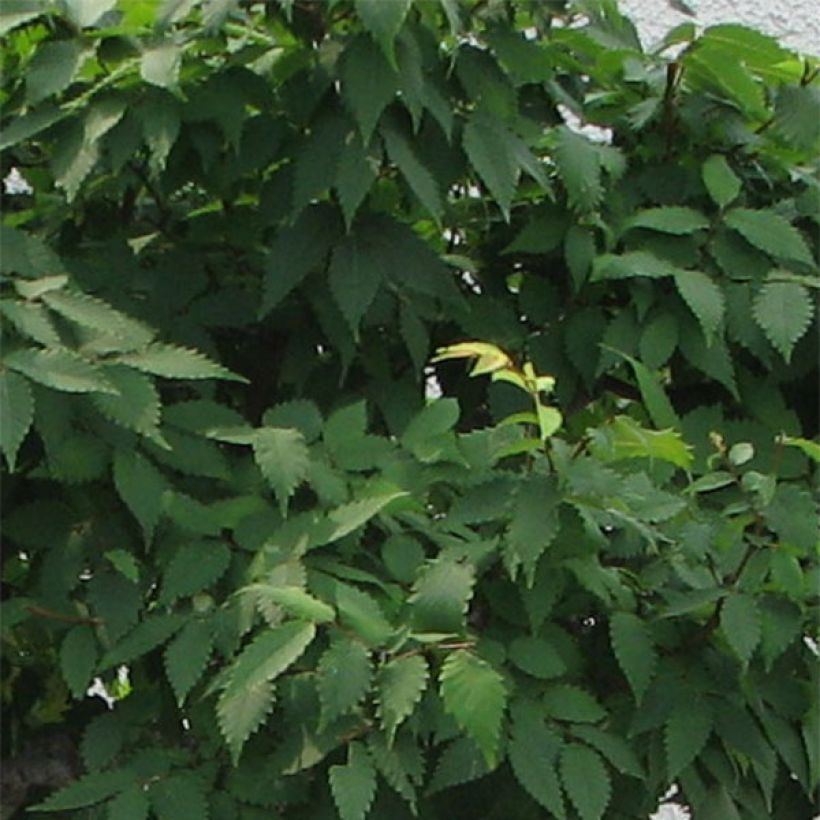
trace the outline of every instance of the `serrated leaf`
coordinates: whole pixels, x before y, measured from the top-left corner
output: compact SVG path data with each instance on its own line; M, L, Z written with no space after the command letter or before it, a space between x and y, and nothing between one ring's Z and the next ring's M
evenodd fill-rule
M81 42L73 38L37 44L37 49L25 73L26 83L26 100L29 105L33 105L53 94L58 94L68 87L76 73L84 54Z
M631 278L661 278L685 272L668 262L647 251L630 251L620 254L605 254L598 257L594 260L591 277L591 281Z
M131 661L146 654L162 644L175 634L186 621L188 617L178 614L157 614L146 617L104 656L99 666L104 669Z
M275 586L268 584L256 584L244 589L253 590L262 595L267 602L281 608L295 618L316 623L326 623L335 619L335 612L333 607L314 597L298 586Z
M180 107L178 101L169 93L158 92L150 95L140 110L140 117L142 128L142 134L150 154L149 162L151 170L158 174L164 170L168 156L179 135L181 125L180 118Z
M395 492L387 494L362 498L336 508L328 514L328 520L333 526L327 537L325 544L337 540L349 534L365 524L395 499L405 496L406 492Z
M390 63L394 63L394 42L408 12L413 0L392 0L388 2L381 0L355 0L356 12L367 30L381 47Z
M34 381L59 391L73 393L116 393L116 389L106 378L102 371L80 355L66 348L56 348L48 350L20 349L4 357L4 365L10 369L24 374Z
M720 208L724 208L736 199L741 189L741 181L731 168L723 155L713 154L703 164L701 173L703 181L711 198Z
M158 428L161 404L159 394L152 380L143 374L120 365L113 365L105 368L104 372L107 380L118 391L116 395L108 394L92 394L92 401L99 411L109 419L126 428L152 438L161 438Z
M241 689L228 688L221 694L216 707L220 731L230 750L233 763L237 764L243 747L248 738L261 726L274 707L274 687L272 682L262 680Z
M691 449L683 440L679 433L670 429L659 431L650 430L642 427L629 416L618 415L597 430L593 440L592 450L596 457L605 462L617 461L623 459L640 458L657 459L666 461L684 469L690 469L693 458Z
M317 664L317 688L321 705L320 730L341 716L355 710L370 688L372 674L370 652L361 642L345 638L339 638L323 653Z
M99 143L86 138L85 129L76 121L71 123L64 133L63 137L54 149L51 166L56 184L65 190L68 202L72 202L76 196L83 182L96 164L99 157Z
M80 625L72 628L66 635L61 645L60 654L60 665L63 676L74 698L79 699L83 698L91 682L91 678L96 666L98 656L96 639L93 632L89 626Z
M328 771L328 777L335 804L342 820L364 820L374 799L376 790L376 773L365 746L359 742L351 742L348 748L348 761L346 765L331 766Z
M445 558L439 558L427 564L414 584L408 603L411 608L411 622L415 630L421 632L463 632L469 602L472 598L475 581L475 570L472 565Z
M560 760L561 778L569 798L583 820L601 820L611 799L611 786L608 772L598 753L588 747L577 744L567 744L561 753Z
M238 656L230 669L227 691L232 695L250 687L275 679L301 656L316 636L316 624L297 621L289 621L277 627L260 632L256 637Z
M373 597L359 589L339 582L336 587L336 603L342 622L360 636L368 645L376 647L384 644L393 633L393 627L386 618L379 604Z
M201 541L193 544L186 544L177 550L163 574L160 601L167 604L174 602L179 598L186 598L209 587L223 576L231 561L231 552L226 545L219 541Z
M341 311L351 328L354 338L358 338L360 322L376 295L382 280L382 274L377 257L373 255L367 245L353 234L347 237L334 248L329 267L329 283L330 289Z
M454 717L459 725L475 742L483 753L488 766L492 768L495 764L500 737L501 722L506 704L507 694L502 676L485 661L469 651L459 650L448 655L443 664L439 678L441 694L446 711Z
M0 303L0 313L13 324L17 331L47 347L59 347L62 343L56 331L46 310L42 304L8 299L2 299Z
M219 379L243 382L248 382L244 377L233 373L210 359L199 351L164 343L153 343L141 351L118 356L115 361L141 371L166 378L183 379Z
M140 62L140 75L146 83L164 88L172 88L178 85L182 54L180 46L170 40L166 40L144 50Z
M158 820L204 820L209 814L205 786L201 778L192 773L174 773L166 777L160 778L149 785L149 796L152 807Z
M49 308L75 323L114 336L121 345L117 350L122 352L143 347L155 337L156 333L145 325L115 309L103 301L82 293L61 289L44 293L41 298Z
M401 334L413 364L417 372L421 372L429 356L430 348L430 337L426 326L413 309L410 304L402 303L400 307L399 325Z
M727 212L725 220L726 224L738 232L753 246L778 259L812 265L813 259L805 240L798 230L782 216L774 210L758 210L742 208L737 208Z
M724 598L720 616L720 624L725 637L736 654L744 665L748 663L761 638L761 616L754 598L749 595L741 593L734 593Z
M801 285L789 282L767 282L759 291L753 302L753 314L756 322L762 329L769 340L788 362L790 358L795 344L808 330L814 313L813 301L808 290Z
M379 170L380 158L376 150L368 150L362 142L361 136L352 130L348 135L340 154L334 186L337 192L347 228L350 229L357 211L376 178Z
M560 524L558 514L560 499L553 481L547 478L533 477L520 488L516 497L513 515L506 533L505 556L508 571L514 576L519 564L523 565L529 587L533 584L535 569L539 559L558 534Z
M667 772L670 783L695 760L703 749L712 731L712 716L706 705L701 701L678 704L664 724L664 744L667 761Z
M97 804L128 787L133 782L133 773L125 770L109 771L86 774L50 796L44 801L34 806L27 807L27 811L44 812L67 811Z
M509 658L517 667L533 677L544 679L559 677L566 671L566 665L562 657L550 643L542 638L533 636L520 636L513 641L509 648Z
M639 211L625 223L623 230L635 228L641 228L676 235L687 235L709 227L709 220L700 212L689 207L667 206Z
M609 762L616 769L623 774L642 779L645 775L639 759L632 747L621 737L591 725L577 725L572 728L573 735L599 751Z
M26 379L11 371L0 369L0 421L0 445L8 463L10 473L15 471L17 453L31 426L34 414L34 404L31 389Z
M302 142L302 147L295 159L293 183L292 215L296 216L311 202L333 186L336 178L339 159L339 146L345 143L352 126L347 116L339 111L328 110L312 124L310 133Z
M657 654L648 630L643 621L631 613L620 612L613 614L610 620L610 634L613 650L619 665L627 678L635 696L636 702L640 703L654 675L657 663Z
M255 460L265 478L275 492L282 514L286 513L288 502L298 486L307 478L310 464L309 452L302 433L292 428L281 428L265 427L254 432L253 439L253 447Z
M655 374L642 363L620 351L612 351L626 360L631 366L634 372L642 398L652 421L657 427L681 429L681 422Z
M596 251L595 235L591 229L577 225L572 225L567 231L564 242L564 254L567 265L572 276L573 283L576 291L580 290L590 272Z
M595 145L582 135L562 125L558 130L558 136L554 157L559 175L567 191L569 203L576 210L584 212L594 210L598 205L603 195L601 176L600 157Z
M661 313L644 325L639 344L640 360L651 370L664 366L676 349L678 342L678 325L674 315L670 313Z
M377 682L377 692L378 712L382 726L388 737L388 744L392 745L398 727L414 710L426 689L429 676L429 667L424 657L420 655L395 658L383 666L379 672Z
M125 735L123 722L117 712L105 712L96 716L87 724L83 733L80 749L86 769L91 770L104 768L110 764L122 748Z
M796 146L810 152L817 144L820 137L820 93L816 85L811 83L798 85L783 85L778 89L775 107L774 124L779 133Z
M260 313L265 314L275 307L311 272L322 267L334 239L339 233L338 219L333 211L324 207L311 207L302 212L292 226L287 227L278 233L271 246L267 256L262 309Z
M380 130L384 141L388 156L396 165L412 191L434 219L439 220L443 209L442 196L438 186L438 182L432 173L421 161L418 157L415 149L404 133L393 123L389 122L383 125Z
M719 285L708 276L698 271L688 270L675 275L674 279L678 291L699 322L708 344L722 326L725 308L725 302L723 292Z
M553 684L545 692L543 696L543 704L548 713L559 720L583 723L589 722L594 723L601 721L607 716L607 712L592 695L580 687L569 684Z
M395 97L398 89L398 80L395 72L377 46L368 37L358 37L347 47L341 60L342 97L358 125L364 144L368 144L381 114L390 101Z
M476 111L470 118L464 129L462 140L463 147L474 169L500 207L505 219L509 220L511 203L519 180L519 165L516 158L512 136L496 119L481 111Z
M206 620L192 619L167 646L164 655L165 668L168 679L174 691L178 705L182 704L193 686L198 682L204 672L213 647L213 630Z
M545 726L542 721L532 720L516 720L513 725L512 736L508 751L510 764L517 780L530 795L545 809L560 820L567 818L561 788L556 769L557 760L562 744L561 737Z
M146 543L152 540L155 527L161 515L163 506L163 496L168 487L166 480L153 464L138 452L131 450L117 449L114 454L113 471L114 483L120 497L133 514L141 526Z
M416 790L413 785L422 779L424 762L418 744L406 735L390 746L382 733L372 732L367 737L368 746L373 763L385 780L409 805L411 812L416 815Z
M478 779L489 773L491 769L480 749L471 737L462 736L448 745L439 757L435 770L428 787L428 793L432 794L447 788Z

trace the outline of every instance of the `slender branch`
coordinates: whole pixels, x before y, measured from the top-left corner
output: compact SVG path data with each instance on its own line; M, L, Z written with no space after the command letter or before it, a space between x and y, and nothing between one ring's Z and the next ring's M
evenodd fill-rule
M97 626L103 623L101 619L90 617L74 616L61 613L36 605L30 605L25 608L30 614L49 619L69 623Z

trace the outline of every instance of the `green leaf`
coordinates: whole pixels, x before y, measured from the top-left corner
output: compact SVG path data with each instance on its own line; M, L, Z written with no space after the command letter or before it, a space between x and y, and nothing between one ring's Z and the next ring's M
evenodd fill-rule
M458 738L447 746L438 759L435 771L430 781L427 791L431 794L449 787L472 781L482 777L487 774L490 770L484 755L473 740L469 737L464 736Z
M0 311L12 324L18 332L48 347L58 347L62 344L45 308L41 304L5 299L0 301Z
M753 316L769 340L788 362L797 341L808 331L815 311L809 291L801 285L789 282L766 282L753 301Z
M147 48L143 51L140 63L140 73L143 80L147 83L164 88L172 88L178 85L182 54L181 48L171 40L167 40Z
M194 619L189 621L166 648L164 655L165 670L169 681L174 691L178 704L182 705L191 689L199 680L204 672L213 647L213 637L211 625L206 621Z
M497 119L478 109L471 117L464 128L462 140L465 152L476 172L487 187L501 209L505 219L509 220L511 202L518 184L519 168L514 147L513 136Z
M601 180L600 158L595 146L587 138L565 126L557 128L558 134L554 157L559 175L567 191L569 203L576 211L586 212L594 210L600 202L604 192Z
M420 632L462 632L465 626L465 619L475 583L475 570L472 565L441 557L426 565L417 578L408 601L410 608L410 619L414 629Z
M561 778L570 800L575 807L582 820L601 820L611 799L611 788L610 779L606 768L598 753L589 747L578 744L567 744L561 752L560 761Z
M374 799L376 790L376 773L365 747L361 742L351 742L348 748L348 761L346 765L334 765L329 768L328 777L335 804L342 820L364 820Z
M516 720L513 724L512 735L508 751L510 764L517 780L530 795L545 809L560 820L565 820L566 814L561 787L556 770L557 759L562 745L562 739L556 733L544 726L543 721L535 720Z
M213 540L184 545L177 550L164 573L160 601L167 604L183 597L188 597L208 588L220 578L227 571L231 558L230 549L223 542Z
M289 621L275 628L262 631L256 637L241 653L234 662L230 669L227 691L232 695L241 692L247 687L252 688L262 683L270 681L277 677L296 661L304 652L315 636L316 632L315 624L298 621Z
M546 549L552 544L558 533L560 524L558 514L560 499L553 481L547 478L533 477L520 488L516 498L513 515L506 533L505 557L508 571L513 576L519 563L523 566L528 586L532 586L536 567L539 559Z
M29 105L34 105L49 96L60 93L70 85L84 56L84 52L80 40L66 39L39 44L26 72L26 100Z
M595 281L630 278L662 278L680 273L688 273L647 251L630 251L620 254L605 254L596 258L593 265L591 280Z
M267 584L257 584L246 588L257 590L264 595L265 600L280 607L294 617L299 619L316 623L327 623L334 620L335 614L333 607L314 597L298 586L274 586Z
M620 736L591 725L577 725L572 727L572 734L600 752L616 770L622 773L642 780L645 776L640 760L631 746Z
M448 655L444 662L440 675L441 696L444 702L445 710L454 717L459 725L475 742L482 752L489 767L494 767L500 739L501 722L506 704L507 694L503 679L488 663L467 650L459 650Z
M533 677L544 679L559 677L565 673L566 665L562 657L550 643L542 638L531 636L520 636L511 643L508 650L509 658L517 667Z
M230 750L233 763L237 764L243 747L248 738L262 725L274 706L274 685L268 681L262 680L241 688L228 688L221 694L216 707L220 731Z
M161 405L159 394L152 380L143 374L120 365L113 365L105 368L104 372L107 380L118 391L116 395L110 394L92 394L92 401L99 411L109 419L122 426L150 438L162 439L158 429Z
M394 50L394 41L408 13L413 0L392 0L388 3L381 0L355 0L356 11L365 27L372 36L381 47L391 64L395 63Z
M381 160L380 154L373 150L366 149L359 134L352 130L348 135L340 154L334 186L337 192L347 228L350 229L357 211L377 177Z
M83 733L81 744L81 754L87 770L101 769L107 767L121 750L125 737L124 724L117 712L107 712L98 715L89 721Z
M293 225L280 231L272 242L267 258L261 314L265 315L282 301L309 273L322 267L334 240L339 232L337 217L332 210L324 207L311 207L300 214ZM337 146L330 149L335 151Z
M416 790L413 784L422 781L424 761L418 745L406 735L390 747L382 733L370 732L367 739L372 761L385 780L409 805L411 812L416 813Z
M302 141L300 150L295 160L293 184L292 216L296 216L311 202L333 186L337 173L339 158L339 146L345 143L352 126L347 116L339 111L327 110L312 126L309 136ZM310 237L314 242L317 237ZM320 245L323 239L319 238Z
M649 632L644 622L638 616L625 612L613 613L610 622L610 634L613 650L619 665L627 678L635 696L636 702L640 703L655 673L657 662L657 654Z
M339 307L349 324L355 338L358 338L360 321L375 298L382 280L378 257L374 256L367 244L353 235L347 237L334 248L329 268L329 283L331 291Z
M607 716L607 712L592 695L577 686L568 684L554 684L545 690L543 698L544 707L550 715L559 720L583 723L589 722L594 723L601 721Z
M100 664L100 668L105 669L121 664L129 662L146 654L167 641L187 620L186 616L178 614L157 614L146 617L104 656Z
M727 212L725 220L726 224L740 234L753 246L778 259L796 262L811 266L813 262L812 256L806 243L799 231L777 212L773 210L737 208Z
M720 208L724 208L736 199L741 190L741 181L731 168L723 155L713 154L703 164L701 172L704 184L711 198Z
M141 371L167 378L180 379L219 379L243 382L248 382L245 378L232 372L211 360L199 351L164 343L155 343L138 352L130 353L117 357L115 361Z
M89 626L75 626L66 635L61 645L60 654L60 664L62 673L74 698L79 699L84 698L98 659L97 648L97 641L92 630Z
M733 593L724 599L720 615L720 625L725 636L730 645L744 665L748 663L761 638L761 615L754 598L749 595L741 593Z
M347 535L364 525L394 500L408 494L404 492L394 492L387 494L362 498L336 508L328 514L328 520L334 526L323 543L330 543Z
M397 93L398 85L396 73L373 42L368 37L357 37L345 50L341 63L342 96L359 128L364 144L368 144L381 114Z
M87 139L85 129L75 120L66 129L62 138L55 148L51 165L56 184L66 192L67 200L72 203L78 193L83 182L97 163L99 156L99 142Z
M4 365L8 368L22 373L34 381L59 391L73 393L116 393L116 389L106 378L101 370L73 351L66 348L56 348L49 350L20 349L4 357Z
M701 212L688 207L671 206L667 207L653 208L640 211L626 221L623 230L641 228L676 235L687 235L709 227L709 221Z
M777 439L777 443L800 449L802 452L816 463L820 463L820 444L811 440L799 437L795 437L784 435L780 435Z
M651 371L664 366L676 349L678 342L678 324L673 314L664 312L659 314L644 325L639 344L640 359Z
M420 161L412 144L401 130L392 122L381 126L381 132L389 158L397 165L408 185L421 203L435 219L439 221L443 208L442 196L436 179L427 167Z
M15 471L17 453L31 426L34 414L34 404L31 389L26 379L9 370L0 370L0 428L0 446L7 460L10 473Z
M120 351L125 351L144 347L157 335L152 329L116 310L103 301L82 293L61 289L49 291L43 294L42 299L49 308L81 326L100 331L115 338L122 346L110 349Z
M372 675L370 653L361 642L345 638L337 638L319 659L316 670L317 674L317 688L321 705L320 730L341 716L355 710L370 689Z
M158 820L198 820L208 817L208 804L203 781L194 773L175 773L159 779L149 785L149 794L151 805Z
M719 285L708 276L698 271L691 270L675 274L675 283L678 291L699 322L708 344L721 327L723 323L725 304L723 292Z
M635 374L640 392L650 417L655 425L661 428L670 428L681 429L681 422L670 401L660 384L657 378L645 365L633 358L619 351L612 349L612 351L626 360L631 366Z
M265 478L275 492L282 514L286 513L288 502L298 486L307 478L310 464L309 452L302 433L294 429L266 427L255 431L253 438L254 457Z
M403 302L400 306L400 331L416 371L421 373L430 353L430 339L427 327L410 305Z
M620 415L615 417L607 424L595 431L592 449L596 457L606 462L635 458L646 458L666 461L684 469L690 469L693 459L691 448L685 444L679 433L673 430L653 431L642 427L630 417Z
M591 229L577 225L573 225L568 229L564 242L564 254L576 291L580 289L589 275L596 252L595 235Z
M141 526L146 542L150 542L163 508L163 496L168 486L164 477L149 460L134 450L117 449L114 454L113 473L115 487L124 503L131 511Z
M181 125L180 120L180 107L178 102L170 93L154 93L149 96L141 110L142 132L146 144L150 153L150 166L153 172L159 174L165 169L167 158L179 135Z
M388 744L392 746L398 726L411 715L426 689L429 676L428 663L422 655L410 655L391 660L380 669L377 680L377 694L378 712L382 726L388 737Z
M804 84L798 86L784 85L778 89L776 101L774 123L776 130L795 146L807 151L814 149L820 138L820 96L816 84Z
M27 811L50 812L67 811L94 805L116 794L129 786L133 779L133 773L123 770L113 770L115 771L97 772L84 775L52 795L42 802L34 806L27 807Z
M336 603L342 622L354 631L369 645L375 647L383 645L394 632L393 626L387 621L381 608L376 600L368 594L347 584L337 583L336 590Z
M668 777L671 782L696 759L705 746L712 731L712 716L706 705L701 700L677 705L665 722L663 739L666 753Z

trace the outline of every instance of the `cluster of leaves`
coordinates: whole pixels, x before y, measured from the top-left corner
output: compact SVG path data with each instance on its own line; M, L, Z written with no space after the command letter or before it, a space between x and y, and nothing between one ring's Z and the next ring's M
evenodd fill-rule
M818 608L817 518L809 465L817 461L816 256L820 98L816 64L741 26L679 27L649 53L611 0L327 0L50 3L16 0L2 10L3 167L20 169L33 191L11 198L2 222L0 407L3 463L3 758L22 760L38 737L59 735L76 748L84 773L47 797L33 776L19 806L89 818L413 817L632 818L650 815L672 783L699 819L809 817L820 778L812 635ZM112 709L84 695L96 676L116 698ZM432 382L448 396L426 402Z

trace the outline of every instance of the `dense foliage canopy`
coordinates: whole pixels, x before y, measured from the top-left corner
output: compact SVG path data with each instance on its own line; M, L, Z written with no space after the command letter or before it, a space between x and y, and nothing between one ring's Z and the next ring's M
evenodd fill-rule
M4 173L18 174L2 220L2 413L4 818L27 806L51 816L127 820L538 818L634 820L651 814L672 784L699 820L809 818L817 790L820 717L816 700L817 521L810 466L818 460L817 380L818 64L743 26L680 27L649 52L611 0L62 0L5 0L1 9ZM114 702L85 696L97 677Z

